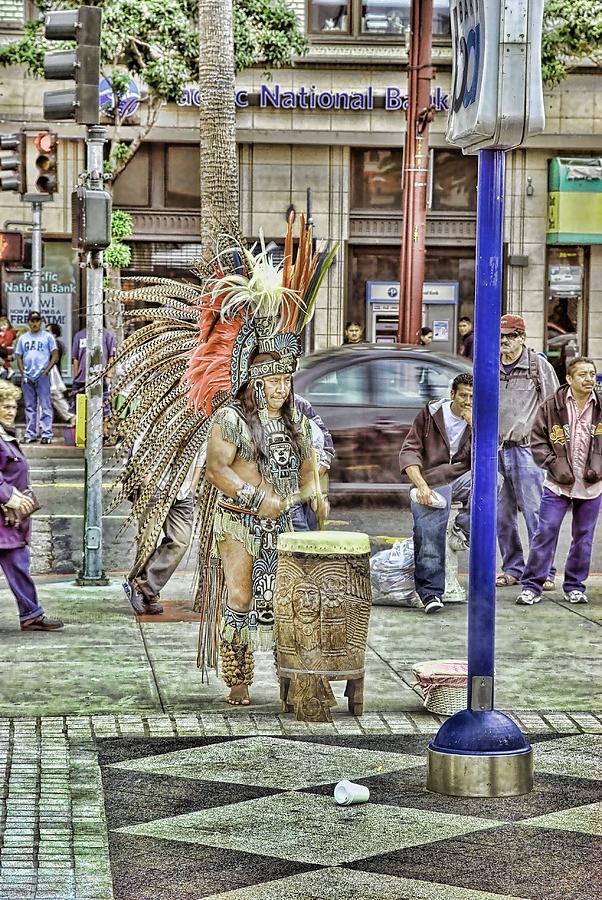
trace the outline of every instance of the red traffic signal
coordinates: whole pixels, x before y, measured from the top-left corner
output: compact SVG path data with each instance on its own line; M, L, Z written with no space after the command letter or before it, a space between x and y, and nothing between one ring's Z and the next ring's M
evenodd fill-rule
M34 145L39 154L36 159L36 166L38 173L35 185L37 190L41 193L52 194L58 190L57 165L57 151L58 145L57 134L50 132L39 132L34 139Z

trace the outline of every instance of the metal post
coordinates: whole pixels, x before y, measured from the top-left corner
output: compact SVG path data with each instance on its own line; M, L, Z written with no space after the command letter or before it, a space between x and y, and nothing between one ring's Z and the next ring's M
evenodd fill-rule
M408 55L408 99L403 167L403 194L402 201L403 213L400 261L400 309L397 338L400 343L417 343L422 320L422 299L425 265L426 208L428 177L428 126L432 116L430 98L432 74L432 0L413 0L410 13L411 17L410 40Z
M533 784L532 748L514 721L494 709L496 520L499 390L500 323L502 299L502 263L504 172L505 155L502 150L484 150L479 153L477 222L473 436L473 478L471 504L470 576L468 622L468 708L447 719L429 746L428 756L427 789L440 793L458 796L511 796L530 792Z
M41 291L42 269L42 202L38 200L32 200L32 223L31 227L32 243L32 262L31 275L32 297L32 309L41 311Z
M101 375L103 368L103 254L101 250L89 253L86 268L86 340L87 344L86 365L87 432L85 454L85 504L83 569L78 578L78 584L89 585L109 584L103 570L102 501L103 387ZM101 126L87 127L87 168L90 189L102 189L103 149L106 137L106 129Z

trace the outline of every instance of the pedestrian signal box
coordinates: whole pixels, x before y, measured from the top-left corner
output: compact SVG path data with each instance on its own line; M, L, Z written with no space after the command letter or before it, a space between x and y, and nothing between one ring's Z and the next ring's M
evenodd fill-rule
M111 227L112 199L109 193L101 189L91 189L81 185L72 193L72 247L80 252L105 250L111 244Z

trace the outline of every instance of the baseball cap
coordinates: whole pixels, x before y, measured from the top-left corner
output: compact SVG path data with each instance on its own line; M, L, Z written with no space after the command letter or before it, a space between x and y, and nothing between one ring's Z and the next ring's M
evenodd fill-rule
M501 317L501 327L500 329L502 334L506 334L518 331L525 332L526 328L524 320L521 316L509 314L507 314Z
M28 317L28 321L41 321L42 317L40 313L40 312L34 310L30 312Z

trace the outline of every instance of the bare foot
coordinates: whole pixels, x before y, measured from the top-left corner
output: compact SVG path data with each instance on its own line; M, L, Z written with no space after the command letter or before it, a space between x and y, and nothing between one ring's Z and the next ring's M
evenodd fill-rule
M235 706L241 705L242 706L246 706L250 705L250 699L247 685L243 683L238 685L232 686L229 696L224 701Z

